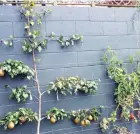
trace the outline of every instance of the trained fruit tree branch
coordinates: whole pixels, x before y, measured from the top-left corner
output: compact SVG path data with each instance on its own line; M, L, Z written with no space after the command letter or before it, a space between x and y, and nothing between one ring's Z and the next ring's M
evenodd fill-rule
M37 28L39 24L35 21L33 20L33 16L37 15L38 16L39 16L38 22L41 22L41 15L37 14L36 15L33 11L34 3L32 2L27 2L23 7L25 8L22 11L22 12L25 17L26 21L25 26L25 30L27 35L27 39L24 40L23 51L30 53L32 53L33 64L34 68L34 81L36 85L38 94L38 97L36 97L38 100L38 116L37 123L38 121L37 126L37 134L40 134L40 130L41 114L41 93L38 77L36 63L35 51L37 50L40 51L42 49L41 46L42 45L39 41L38 43L37 37L41 36L40 35L40 31L36 29L31 30L31 26L38 25L36 26ZM46 45L45 43L47 42L44 42L44 45Z
M42 96L48 91L46 90L42 92L41 92L38 75L37 68L37 61L36 52L41 52L43 48L44 49L46 48L47 42L49 39L58 41L62 48L67 47L71 45L73 45L78 41L83 41L83 36L75 34L74 33L70 39L67 39L65 41L62 35L61 36L57 38L53 32L49 38L50 39L43 38L41 37L40 32L40 26L42 23L44 15L47 15L51 10L44 11L39 13L34 12L34 2L30 1L31 0L26 0L26 1L23 5L20 12L22 17L25 21L25 27L24 25L25 33L25 38L23 42L22 49L25 52L31 54L33 62L33 69L26 65L21 61L13 60L10 59L2 63L0 63L0 77L2 77L7 73L9 74L11 78L15 78L19 75L30 80L33 80L35 84L37 91L37 96L31 94L31 91L27 90L27 86L12 88L10 86L6 86L12 89L12 93L10 96L11 99L15 99L18 103L22 102L26 102L28 98L31 100L33 95L38 101L38 113L35 113L29 109L25 109L23 108L18 112L10 112L6 115L4 119L0 120L0 125L4 125L5 129L7 129L7 125L9 129L13 129L15 125L21 124L22 123L26 121L31 121L36 120L37 122L37 134L40 134L40 125L41 121L47 117L48 111L45 116L41 115L42 111L41 100ZM88 92L93 93L97 86L97 83L84 80L85 81L81 81L82 85L85 85L85 88L88 87L88 90L84 89L82 90L86 93ZM13 45L13 38L11 35L9 40L0 40L0 41L6 45L11 46ZM67 115L63 110L55 109L55 108L48 112L51 112L58 111L62 118L66 116ZM19 116L20 111L26 115ZM51 118L53 123L54 121L55 123L56 119L55 118ZM72 77L73 82L77 82L76 81L74 77L74 81ZM32 114L32 118L27 117ZM59 117L58 116L57 119L59 121ZM14 118L14 122L12 119L10 118Z
M41 96L40 85L39 84L37 71L36 64L35 57L34 48L32 52L33 62L35 74L36 85L38 93L38 121L37 130L37 134L41 133L40 132L40 128L41 116Z

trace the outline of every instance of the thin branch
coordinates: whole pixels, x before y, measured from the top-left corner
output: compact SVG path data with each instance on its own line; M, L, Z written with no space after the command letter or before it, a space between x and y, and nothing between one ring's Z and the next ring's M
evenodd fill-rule
M58 91L58 89L56 93L57 99L58 102L59 100Z
M33 95L31 96L34 96L38 101L39 99L37 96Z
M41 121L46 118L47 117L43 117L42 116Z
M35 78L34 80L32 76L31 78L32 80L36 82L37 82Z
M140 109L140 108L135 108L132 110L137 111L139 111Z
M8 88L12 90L13 88L9 85L7 85L6 90ZM5 86L6 86L6 85L5 84Z
M41 93L41 96L48 91L46 89L45 91Z

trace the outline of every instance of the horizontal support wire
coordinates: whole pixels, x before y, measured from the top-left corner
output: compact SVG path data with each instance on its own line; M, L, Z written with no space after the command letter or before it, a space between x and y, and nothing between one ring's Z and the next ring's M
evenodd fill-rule
M58 5L62 6L60 5L69 6L101 6L116 7L136 7L138 3L138 0L66 0L68 1L60 0L62 1L56 0L57 1L51 0L53 1L49 0L51 1L45 0L36 1L32 0L34 1L36 5L43 5L41 6L50 5L56 5L60 6ZM23 1L16 1L18 0L14 1L4 0L2 1L0 1L0 4L5 4L3 5L9 4L16 5L25 4L25 2Z

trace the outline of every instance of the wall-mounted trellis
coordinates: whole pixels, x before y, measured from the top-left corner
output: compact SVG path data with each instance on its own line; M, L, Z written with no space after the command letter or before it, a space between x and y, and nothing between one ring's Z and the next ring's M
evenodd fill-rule
M72 114L72 117L74 117L74 119L72 118L75 124L78 124L84 127L91 124L88 120L89 120L93 121L93 117L95 116L95 120L98 116L98 113L96 113L96 110L92 110L94 114L90 115L89 116L89 112L91 114L92 109L81 109L78 111L72 111L72 113L66 113L63 109L59 109L53 108L46 112L46 116L41 118L41 120L45 119L47 115L47 119L51 121L51 123L54 123L61 119L62 119ZM71 77L65 80L62 76L61 79L57 78L56 82L52 82L50 85L51 90L57 94L57 92L60 92L60 94L65 95L68 93L66 92L62 91L68 88L70 90L66 90L71 94L73 87L78 93L82 91L85 93L94 93L96 88L97 84L93 82L87 81L83 79L78 79L76 86L73 83L73 79L78 78L76 77ZM79 40L83 40L83 37L75 34L69 38L65 39L65 37L61 36L56 36L55 33L51 33L48 41L52 40L57 43L61 43L59 45L67 51L65 48L70 47L70 49L74 47L76 46L70 46L75 42ZM12 93L13 99L15 99L18 103L26 101L26 97L31 95L29 94L31 93L27 92L25 94L26 87L20 87L6 86L12 89ZM31 19L30 13L28 11L24 10L26 14L24 14L24 16L27 20L27 24L24 20L25 26L25 31L27 32L26 37L32 36L31 35L36 39L36 37L39 33L36 31L30 31L29 29L34 26L35 22ZM9 117L11 122L11 116L14 115L14 118L18 119L14 121L15 125L24 123L25 118L22 118L18 116L16 116L18 112L18 115L23 116L23 112L20 112L21 109L18 110L14 112L10 113L8 113L1 121L1 126L3 122L3 126L4 124L6 130L7 126L7 122L8 123L6 118L8 117L9 120ZM46 47L47 40L46 39L41 42L35 42L35 43L28 38L26 39L28 40L24 41L23 50L27 52L32 53L32 47L30 47L27 41L30 41L30 43L37 44L34 48L36 50L40 52L42 49L42 47ZM3 39L0 41L8 46L9 46L13 45L13 37L8 40ZM33 118L28 118L30 112L34 115L36 115L36 113L32 113L32 111L28 112L28 109L22 109L26 114L26 121L30 120ZM10 124L8 124L9 128L12 129L14 124L10 122ZM115 130L123 129L126 130L126 128L121 128L116 126ZM4 71L8 73L9 69L4 69ZM35 83L39 80L32 79ZM34 62L36 65L36 57L32 57L35 58ZM34 97L38 100L39 98L36 96L32 96ZM34 117L37 119L32 119L38 121L38 117ZM97 102L98 99L97 99L91 103ZM36 22L41 23L41 19ZM22 70L20 66L17 70ZM92 70L95 74L97 70ZM47 92L45 90L42 94L42 95ZM4 73L0 71L3 77ZM10 65L14 63L13 61L9 63L11 64ZM18 40L18 38L14 39L14 40ZM112 33L114 34L117 30ZM96 48L99 43L95 46ZM91 88L94 87L92 91ZM28 17L30 18L28 21ZM78 54L80 53L76 51ZM6 64L2 64L3 66ZM25 93L24 95L21 93ZM83 101L79 100L81 101L79 104ZM37 55L32 54L35 56ZM85 44L88 45L88 43ZM99 70L102 71L102 69ZM99 72L97 72L97 73L101 73ZM110 88L109 85L108 88ZM102 103L104 103L103 100ZM23 20L23 15L22 18ZM109 39L112 37L108 38ZM84 57L86 56L85 54ZM7 63L6 66L7 68ZM101 99L100 97L99 100ZM52 115L53 112L53 117Z

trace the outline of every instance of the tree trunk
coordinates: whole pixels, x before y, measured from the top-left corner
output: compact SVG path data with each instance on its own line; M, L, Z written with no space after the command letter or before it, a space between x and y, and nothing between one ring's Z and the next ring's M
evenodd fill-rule
M40 134L40 130L41 116L41 96L40 85L39 84L37 71L36 64L35 54L34 49L32 53L33 58L33 62L35 74L34 78L35 76L35 81L38 93L38 119L37 130L37 134Z

